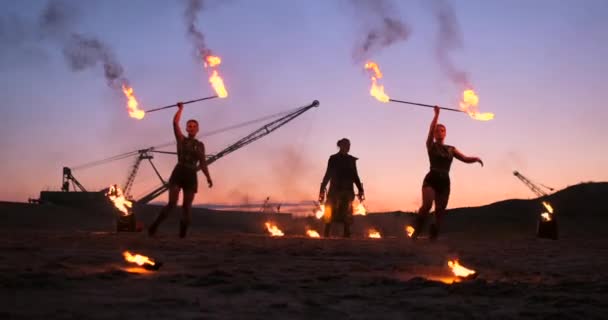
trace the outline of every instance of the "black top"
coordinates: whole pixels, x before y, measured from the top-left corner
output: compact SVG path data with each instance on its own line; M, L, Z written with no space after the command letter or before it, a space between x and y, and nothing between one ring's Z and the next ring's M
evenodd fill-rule
M354 194L353 183L356 184L359 193L363 193L363 188L357 171L356 162L357 158L347 154L337 153L329 157L327 168L321 185L320 192L324 192L328 182L331 181L329 193L332 194L339 191L346 191Z
M196 169L200 159L200 155L202 150L202 143L195 138L184 137L182 140L178 140L177 144L178 164L192 169Z
M431 146L428 150L428 154L430 163L430 169L433 171L437 171L447 173L449 173L451 165L454 155L454 147L448 145L440 144L433 142Z

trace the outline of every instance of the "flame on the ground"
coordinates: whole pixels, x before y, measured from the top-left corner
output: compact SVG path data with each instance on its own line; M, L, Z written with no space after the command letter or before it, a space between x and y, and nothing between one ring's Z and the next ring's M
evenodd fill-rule
M306 232L308 237L315 238L320 238L320 236L318 232L314 230L310 229L309 228Z
M374 229L370 229L369 231L368 229L368 236L369 238L373 238L377 239L382 238L380 232Z
M465 112L472 118L476 120L484 121L488 121L494 118L494 113L480 113L477 107L479 99L474 90L470 89L466 89L463 93L462 101L460 101L460 106L461 110Z
M405 229L407 236L411 238L414 232L415 232L415 228L410 225L407 225L405 228Z
M365 69L370 73L372 84L370 90L370 94L378 100L385 103L389 102L389 97L384 91L384 86L379 84L378 85L378 80L382 78L383 76L376 62L371 61L367 61L365 65Z
M551 221L552 219L553 213L553 209L551 205L547 202L543 201L542 203L545 208L548 211L546 212L541 213L541 219L546 222Z
M126 261L133 263L135 263L140 266L144 266L142 265L147 264L154 266L155 262L149 258L149 257L138 254L133 255L133 254L128 251L123 251L123 255Z
M209 78L209 82L210 82L218 97L223 98L227 97L228 95L227 91L224 85L223 79L220 76L218 71L216 67L221 64L221 57L209 55L204 58L204 64L205 68L210 68L211 73Z
M455 276L460 277L467 277L476 273L476 271L467 268L459 264L458 260L448 260L448 265Z
M122 90L128 101L127 106L130 117L138 119L143 119L145 115L145 111L141 109L138 108L138 102L133 92L133 88L123 84L122 86Z
M120 187L116 185L111 185L106 195L113 203L116 208L121 211L124 216L130 215L130 211L128 210L132 208L132 202L126 199Z
M359 201L353 213L355 215L361 215L365 216L367 212L367 210L363 203L364 202Z
M284 234L276 225L269 222L266 222L265 225L267 229L271 236L276 237L280 236L284 236Z

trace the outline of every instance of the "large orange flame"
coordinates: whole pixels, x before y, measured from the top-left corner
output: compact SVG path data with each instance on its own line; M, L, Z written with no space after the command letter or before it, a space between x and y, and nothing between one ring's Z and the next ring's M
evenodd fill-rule
M314 230L310 229L309 228L306 232L308 236L308 237L315 238L320 238L320 236L318 232Z
M120 187L116 185L111 185L106 195L113 203L116 208L121 211L124 216L127 216L131 214L129 210L132 208L132 202L126 199Z
M378 85L378 80L382 78L383 76L376 62L369 61L365 64L365 68L370 74L372 85L370 89L370 94L378 100L385 103L389 102L389 97L384 91L384 86L379 84Z
M405 228L405 229L407 236L411 238L415 231L415 228L410 225L407 225Z
M265 225L267 229L271 236L276 237L284 236L284 233L274 224L269 223L271 222L266 222Z
M135 263L140 266L142 266L146 264L153 266L155 265L155 262L149 258L149 257L137 254L133 255L129 251L125 251L124 250L123 255L126 261L130 262Z
M228 95L227 91L224 85L223 79L220 77L216 67L220 65L221 61L220 57L210 55L205 57L204 64L205 68L211 68L211 74L209 78L209 81L214 89L218 97L223 98L227 97Z
M472 118L476 120L484 121L488 121L494 118L494 113L480 113L477 107L479 99L474 90L468 89L463 92L462 102L461 100L460 105L461 110L467 113Z
M448 260L448 265L452 271L455 276L460 277L467 277L472 275L476 273L476 271L467 268L459 264L458 260Z
M369 238L373 238L377 239L382 238L380 232L374 229L369 229L368 232L368 236Z
M127 105L129 114L132 118L135 118L140 120L144 118L145 114L144 110L138 108L138 102L134 95L133 90L133 88L123 84L122 86L122 90L125 96L127 97L128 101Z

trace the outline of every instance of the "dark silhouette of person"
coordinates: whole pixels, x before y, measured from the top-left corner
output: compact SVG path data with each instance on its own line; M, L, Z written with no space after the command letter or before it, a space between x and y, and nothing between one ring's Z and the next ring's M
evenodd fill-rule
M454 157L459 160L466 163L474 163L478 162L483 166L482 160L477 157L469 157L462 154L459 150L452 146L444 144L446 133L446 127L442 124L437 123L440 111L439 107L435 105L434 110L435 113L430 126L426 142L426 146L430 164L430 170L426 175L423 181L422 190L422 205L419 210L417 219L414 226L415 230L412 235L412 239L416 240L422 230L429 215L433 202L435 203L435 223L431 224L430 229L430 239L434 241L437 237L440 229L443 216L448 203L450 192L450 180L449 173L452 161Z
M328 183L331 184L327 193L327 200L325 203L325 213L324 217L325 225L324 236L329 237L331 233L331 229L332 223L344 223L344 237L350 237L350 227L353 222L353 212L352 203L355 197L353 183L357 186L359 199L364 200L364 192L362 184L359 177L356 164L357 158L348 154L350 150L350 141L344 137L336 143L339 148L339 152L329 157L327 168L320 187L319 198L321 204L325 199L326 187Z
M151 236L154 236L159 226L167 217L172 210L176 207L179 196L180 190L183 190L183 213L180 222L180 230L179 234L182 238L186 236L187 230L191 222L191 210L194 197L198 190L197 172L199 167L205 175L210 189L213 185L207 166L205 151L205 147L203 143L195 138L199 130L199 126L197 121L192 119L188 120L186 129L187 133L187 137L183 135L179 123L183 109L183 105L180 101L178 104L178 110L173 119L173 127L177 145L177 150L178 162L173 170L169 180L169 202L160 212L156 219L150 226L147 233Z

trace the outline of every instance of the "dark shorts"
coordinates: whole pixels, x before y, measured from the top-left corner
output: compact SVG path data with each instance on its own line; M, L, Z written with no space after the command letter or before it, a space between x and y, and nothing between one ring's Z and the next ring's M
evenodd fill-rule
M175 167L171 175L169 180L169 184L178 186L186 192L192 192L196 193L198 188L197 174L197 170L189 167L182 166L178 164Z
M326 204L326 212L331 209L331 218L330 222L337 222L341 223L352 224L353 220L353 210L352 203L354 199L354 195L351 191L347 191L343 192L338 191L338 192L329 192Z
M423 187L430 187L434 190L437 195L449 195L450 191L450 182L449 173L431 170L425 177L423 183Z

